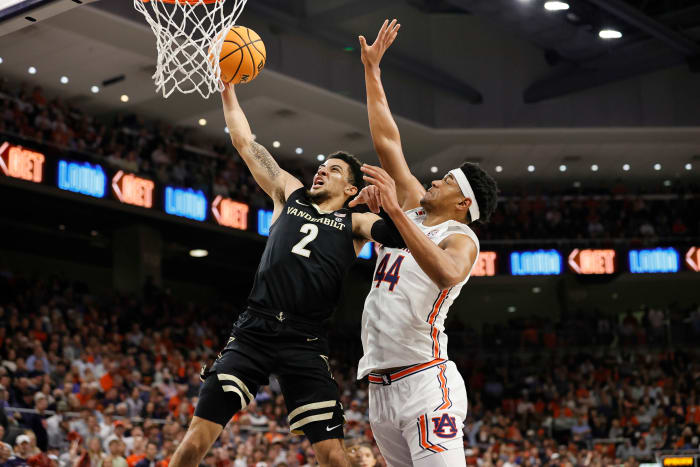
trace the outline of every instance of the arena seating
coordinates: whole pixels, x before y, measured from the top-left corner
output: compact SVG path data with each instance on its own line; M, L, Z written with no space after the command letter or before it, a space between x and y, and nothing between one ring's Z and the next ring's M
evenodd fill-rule
M141 298L125 296L95 296L85 285L63 277L25 277L6 270L0 272L0 400L5 410L0 412L1 439L6 443L0 452L0 465L25 465L135 465L147 455L165 467L192 416L199 385L198 373L202 362L211 362L225 341L228 330L238 311L228 304L207 307L181 302L169 294L150 287ZM649 460L655 450L697 449L700 409L696 388L699 371L700 309L648 308L607 316L591 313L576 313L552 324L531 319L513 320L506 326L487 325L481 332L450 325L451 356L466 379L470 399L469 414L465 432L465 451L469 465L563 465L609 465L630 459ZM305 439L288 435L286 412L277 382L273 378L244 412L236 415L204 462L209 466L290 466L313 465L313 451ZM346 412L346 437L373 442L367 418L367 383L354 381L360 336L332 331L334 346L332 362Z
M16 89L0 82L0 133L26 141L37 149L48 146L64 152L75 153L164 182L200 189L206 194L227 196L250 204L253 210L270 206L270 201L259 188L225 139L221 139L222 147L195 140L193 131L148 121L136 115L119 115L112 121L102 121L57 98L47 99L39 87L29 89L25 84ZM522 190L512 193L504 192L491 222L477 230L482 242L515 243L572 240L610 245L620 241L648 243L661 240L680 241L700 236L700 200L697 187L681 185L650 187L648 192L632 191L619 181L607 189L583 188L561 191L547 190L547 195ZM311 178L303 167L284 167L305 181Z

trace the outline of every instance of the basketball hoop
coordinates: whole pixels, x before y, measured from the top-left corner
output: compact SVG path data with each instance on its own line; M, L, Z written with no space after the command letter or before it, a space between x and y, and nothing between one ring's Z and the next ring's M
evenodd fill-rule
M176 90L185 94L197 92L205 99L215 92L224 90L220 80L221 71L218 58L227 32L234 24L243 10L247 0L134 0L134 8L142 13L155 34L158 54L156 71L153 77L156 87L156 92L162 93L164 98L168 97Z

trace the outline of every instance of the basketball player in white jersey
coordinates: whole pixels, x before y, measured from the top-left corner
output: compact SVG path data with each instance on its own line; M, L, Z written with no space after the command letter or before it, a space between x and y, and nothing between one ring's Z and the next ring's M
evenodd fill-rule
M400 24L385 21L372 47L360 36L365 73L370 127L375 148L383 168L364 165L365 180L374 186L365 190L351 204L367 203L374 211L379 203L399 230L407 249L381 247L370 293L366 299L362 321L362 339L364 354L358 366L358 379L369 376L370 423L379 448L390 466L453 467L465 465L462 429L467 410L467 396L464 381L447 355L447 337L443 331L446 314L468 278L479 251L479 240L467 224L480 219L487 219L495 209L497 198L496 182L477 165L466 163L438 180L426 191L410 171L404 157L398 129L392 117L380 78L379 63L384 53L396 37Z

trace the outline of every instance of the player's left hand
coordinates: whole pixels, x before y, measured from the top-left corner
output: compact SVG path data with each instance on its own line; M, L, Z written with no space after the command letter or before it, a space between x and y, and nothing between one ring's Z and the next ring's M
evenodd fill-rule
M363 178L366 182L377 187L379 191L381 206L391 215L392 212L402 211L398 202L395 180L383 169L379 167L365 164L360 168L365 175Z
M364 36L358 36L361 47L361 58L364 65L373 67L378 66L384 54L394 41L398 35L398 31L401 26L394 18L390 23L388 19L384 21L374 42L371 46L368 45Z

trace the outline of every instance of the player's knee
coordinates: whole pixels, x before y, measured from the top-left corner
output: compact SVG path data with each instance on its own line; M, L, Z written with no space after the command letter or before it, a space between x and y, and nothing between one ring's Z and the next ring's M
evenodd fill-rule
M340 446L331 449L326 452L325 459L321 463L321 465L331 467L349 467L350 465L344 449Z
M187 453L191 453L199 455L199 454L204 455L209 446L203 440L192 437L193 438L186 439L182 441L183 448Z
M204 443L190 437L186 437L180 444L177 449L176 455L173 457L177 462L171 462L171 465L186 467L195 466L199 463L200 459L204 457L208 448Z
M345 467L350 465L340 439L330 439L314 443L313 446L317 460L322 467Z
M222 427L212 422L196 417L195 417L185 436L179 445L171 462L171 467L192 467L197 466L221 431Z

